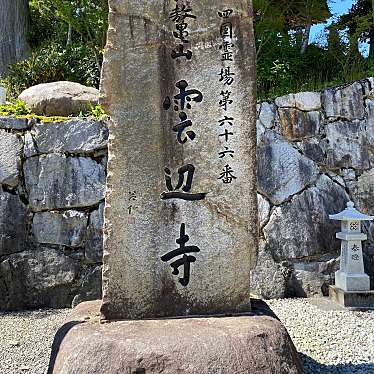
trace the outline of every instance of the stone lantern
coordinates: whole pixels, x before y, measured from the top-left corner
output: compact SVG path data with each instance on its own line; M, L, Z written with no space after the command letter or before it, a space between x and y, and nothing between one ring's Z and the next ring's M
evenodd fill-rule
M337 214L328 216L330 219L341 221L341 232L337 233L336 237L341 240L341 247L340 268L335 274L335 286L330 287L330 298L332 295L334 299L345 306L367 307L369 305L360 305L363 303L357 302L357 296L365 298L363 293L370 293L370 279L364 270L364 266L362 250L362 241L367 240L367 235L361 232L361 221L368 221L374 220L374 217L363 214L356 210L353 202L349 201L345 210Z

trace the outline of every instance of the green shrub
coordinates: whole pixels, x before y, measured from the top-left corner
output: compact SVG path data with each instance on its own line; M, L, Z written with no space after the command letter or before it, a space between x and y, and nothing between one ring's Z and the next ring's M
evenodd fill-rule
M0 105L0 116L26 116L32 113L31 112L31 111L26 105L23 101L17 99L12 103L4 105Z
M25 89L38 84L64 80L77 82L85 85L98 87L100 80L100 62L96 61L96 57L97 52L88 47L81 45L70 45L64 48L60 45L52 44L49 46L45 46L33 51L30 57L26 60L18 62L10 66L8 75L1 83L6 87L9 99L15 98Z
M45 123L52 122L60 122L68 120L69 118L73 118L73 116L67 117L57 116L53 116L49 117L37 115L30 110L24 102L18 99L16 99L11 102L4 105L0 105L0 116L12 116L20 118L34 118L39 120ZM78 117L83 118L90 118L103 119L107 117L107 115L101 105L91 105L90 109L85 112L81 112Z

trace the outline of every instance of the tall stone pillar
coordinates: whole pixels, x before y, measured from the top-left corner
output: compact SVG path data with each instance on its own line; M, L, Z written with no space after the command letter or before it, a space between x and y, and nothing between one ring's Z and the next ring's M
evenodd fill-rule
M123 318L133 319L159 317L233 313L250 310L250 269L257 252L257 214L255 160L256 141L255 130L255 52L250 1L236 0L198 1L176 0L110 0L110 25L102 75L102 103L111 116L107 196L106 200L102 313L106 319Z
M205 1L169 0L110 0L110 25L102 81L103 103L113 119L110 128L109 167L105 214L103 293L100 313L111 323L101 323L97 316L98 303L80 304L74 311L70 320L56 337L51 360L50 373L99 373L187 374L276 373L299 374L301 369L296 350L283 326L266 308L250 301L250 272L257 250L257 208L255 166L255 54L250 1L226 0ZM211 315L250 311L239 316L219 318ZM197 318L157 318L193 315ZM72 327L73 321L90 321Z

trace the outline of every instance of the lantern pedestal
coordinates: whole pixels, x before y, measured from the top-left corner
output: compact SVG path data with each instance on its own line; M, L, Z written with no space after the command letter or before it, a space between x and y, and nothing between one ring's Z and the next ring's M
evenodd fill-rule
M336 286L330 286L329 291L329 295L331 300L345 307L355 309L374 309L374 291L345 291L341 289Z
M364 273L359 274L345 273L339 270L335 274L335 285L336 287L348 292L363 291L370 291L370 280L369 276Z

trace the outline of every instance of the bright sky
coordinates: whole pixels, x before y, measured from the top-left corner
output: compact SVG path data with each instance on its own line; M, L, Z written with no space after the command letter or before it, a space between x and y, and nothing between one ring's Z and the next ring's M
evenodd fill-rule
M310 42L314 42L318 41L319 43L324 44L327 42L326 34L324 33L324 29L326 25L330 24L333 18L346 13L351 9L352 5L358 1L356 0L329 0L329 4L330 10L333 15L333 17L325 24L313 25L311 32ZM367 44L363 44L360 49L361 49L363 55L366 56L368 55L369 48Z
M334 17L347 13L351 8L352 6L356 1L357 0L333 0L335 1L330 0L329 3L330 10ZM312 27L311 36L311 42L319 40L322 36L323 32L325 26L330 23L332 19L330 19L327 23L327 24L323 24L315 25Z

